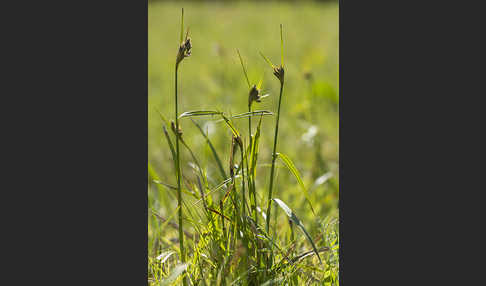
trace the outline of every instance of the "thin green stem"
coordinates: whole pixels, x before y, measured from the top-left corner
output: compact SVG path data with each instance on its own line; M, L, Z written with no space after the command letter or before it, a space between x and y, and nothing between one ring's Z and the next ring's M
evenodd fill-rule
M179 241L181 256L181 262L185 263L186 260L184 244L183 222L182 213L182 203L181 180L180 156L179 143L179 136L178 132L179 128L178 119L178 95L177 91L178 83L178 64L176 64L175 71L175 116L176 150L176 164L175 162L177 177L177 194L178 204L179 210L178 208L179 228ZM187 285L187 278L188 277L184 276L183 283L185 285Z
M253 199L253 205L251 206L254 218L256 223L258 224L257 214L256 207L256 194L253 172L249 172L249 170L251 171L252 166L250 166L250 163L248 159L249 157L253 160L255 160L252 155L253 154L252 149L253 145L252 140L252 132L251 115L248 119L249 133L249 153L247 157L247 174L249 179L248 182L248 187L251 192ZM252 109L251 108L251 103L250 105L249 103L248 108L249 113L251 113Z
M243 243L245 247L247 253L249 253L249 250L246 226L246 207L247 209L245 190L245 174L243 165L242 165L241 169L242 177L242 205L243 213L242 211L243 233ZM245 269L248 271L246 285L249 285L248 282L250 279L250 275L248 263L249 260L247 256L244 256L244 261ZM244 163L244 147L240 140L241 160L241 164L245 164ZM247 175L248 177L248 172Z
M246 183L245 177L245 173L243 167L243 165L241 169L242 175L242 205L243 213L242 211L243 217L243 224L246 225L246 207L247 209L246 202L246 197L245 192L246 194L245 185L245 181ZM244 164L244 148L243 144L240 145L241 155L241 164Z
M276 123L274 139L274 142L272 156L272 161L270 179L270 183L269 187L268 198L266 218L266 230L268 234L270 234L269 229L270 226L271 212L272 192L274 176L275 166L276 156L277 158L276 151L278 135L279 122L280 112L281 102L283 90L283 82L281 82L280 87L280 91L278 107Z

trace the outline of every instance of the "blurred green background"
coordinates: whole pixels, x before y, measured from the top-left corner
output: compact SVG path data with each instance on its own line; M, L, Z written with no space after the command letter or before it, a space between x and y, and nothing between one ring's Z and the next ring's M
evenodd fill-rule
M258 52L261 51L276 64L280 64L280 40L279 24L283 23L284 31L285 67L285 88L282 103L279 134L278 151L289 156L299 170L310 193L318 217L312 215L295 179L282 165L278 168L274 196L282 199L308 224L332 215L336 217L339 190L338 173L339 131L338 104L338 1L326 2L292 1L288 2L160 2L150 1L149 6L148 37L148 99L149 161L163 182L175 185L174 165L161 128L163 124L158 114L157 109L168 119L173 119L174 105L174 65L179 42L181 7L185 10L185 27L189 26L193 45L192 55L182 62L179 72L180 112L195 110L220 110L232 115L247 112L248 89L236 51L239 49L247 67L250 81L255 84L263 74L263 92L271 95L254 105L254 110L268 110L276 112L278 100L279 83ZM256 186L261 206L266 204L266 200L275 122L275 117L264 117ZM186 141L208 173L209 182L213 187L222 181L210 151L199 131L188 118L180 121ZM229 157L231 134L224 124L208 118L196 119L208 133L226 168ZM164 216L174 213L177 202L163 204L155 186L149 185L149 206ZM192 161L187 151L182 147L183 172L188 175L194 172L188 163ZM246 141L248 137L247 119L235 119L235 123Z

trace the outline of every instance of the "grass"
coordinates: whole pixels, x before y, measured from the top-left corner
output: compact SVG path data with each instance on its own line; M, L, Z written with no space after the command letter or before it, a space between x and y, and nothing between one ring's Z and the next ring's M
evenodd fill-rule
M174 65L181 37L181 3L149 3L149 180L148 257L149 285L281 285L338 285L338 198L339 194L338 165L338 55L337 4L308 4L247 3L224 4L218 3L184 3L184 26L189 28L193 46L191 56L184 59L174 73ZM284 25L285 93L282 97L282 86L258 52L262 52L270 59L281 59L279 23ZM250 101L254 82L260 94L271 94L257 101ZM176 136L177 126L181 128L182 136ZM280 99L283 107L278 113Z

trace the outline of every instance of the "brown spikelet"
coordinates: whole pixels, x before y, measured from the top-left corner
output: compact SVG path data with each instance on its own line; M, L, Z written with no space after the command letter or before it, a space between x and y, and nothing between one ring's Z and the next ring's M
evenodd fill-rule
M253 85L251 89L250 88L249 97L249 105L251 105L253 101L260 102L261 102L261 98L260 91L261 90L257 89L256 85Z
M184 40L181 44L179 48L176 61L176 65L177 65L185 58L190 56L191 54L192 44L191 39L192 38L188 37L189 29L188 29Z
M281 66L277 66L279 67L274 67L273 70L273 74L278 78L282 85L284 82L284 68Z

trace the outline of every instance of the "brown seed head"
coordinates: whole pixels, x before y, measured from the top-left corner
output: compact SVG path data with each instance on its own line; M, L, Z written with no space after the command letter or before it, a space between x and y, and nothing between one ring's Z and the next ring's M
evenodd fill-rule
M249 105L251 105L253 101L260 102L261 102L260 96L261 98L260 92L261 91L257 89L256 85L253 85L251 89L250 88L249 97Z
M186 39L184 41L180 46L178 52L176 61L176 65L177 65L185 58L190 56L191 54L192 45L191 38L186 35Z
M281 66L277 66L279 67L274 67L273 70L274 70L273 74L278 78L282 85L284 82L284 68Z

